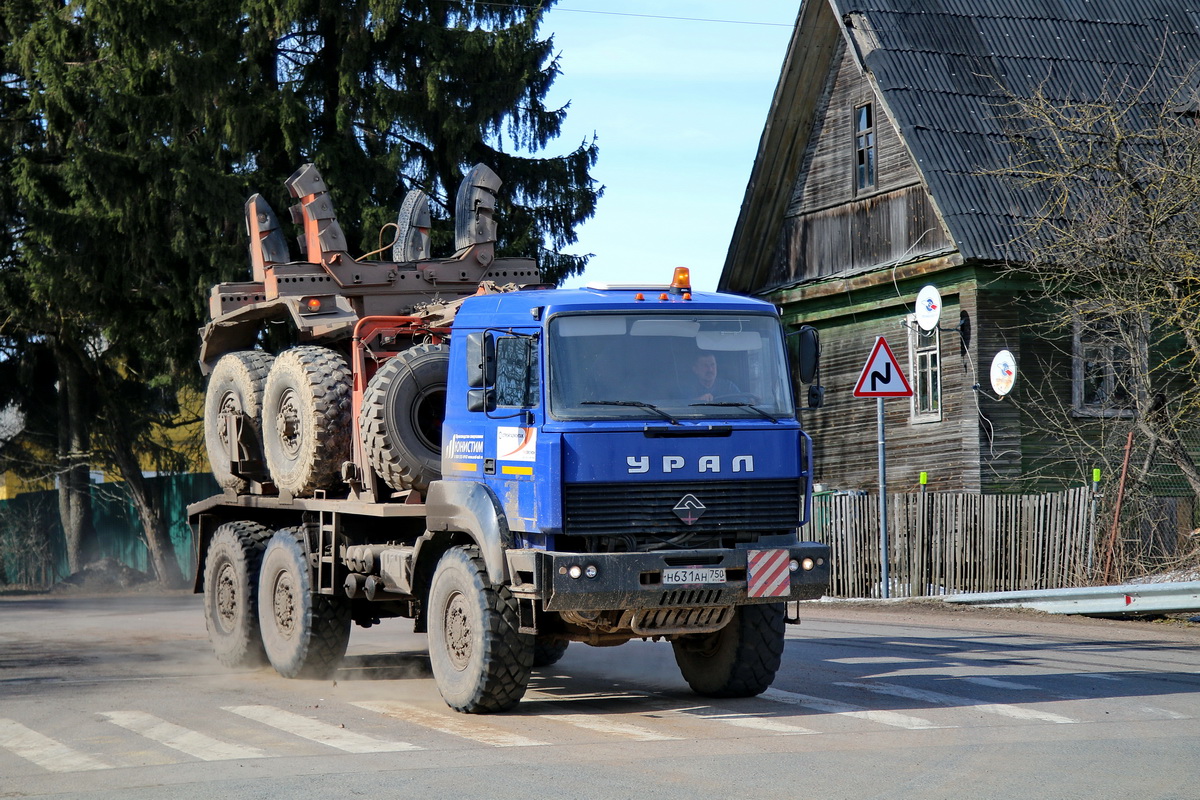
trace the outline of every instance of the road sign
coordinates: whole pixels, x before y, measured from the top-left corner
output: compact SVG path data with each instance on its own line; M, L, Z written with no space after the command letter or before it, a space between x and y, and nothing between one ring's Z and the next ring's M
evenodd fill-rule
M896 359L884 337L879 336L860 376L853 393L857 397L911 397L913 392Z

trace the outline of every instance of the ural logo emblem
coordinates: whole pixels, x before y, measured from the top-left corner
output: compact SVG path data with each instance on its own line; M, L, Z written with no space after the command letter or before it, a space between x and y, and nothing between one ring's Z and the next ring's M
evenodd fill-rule
M679 519L689 526L695 523L703 515L706 510L706 506L693 495L689 493L682 498L672 509Z

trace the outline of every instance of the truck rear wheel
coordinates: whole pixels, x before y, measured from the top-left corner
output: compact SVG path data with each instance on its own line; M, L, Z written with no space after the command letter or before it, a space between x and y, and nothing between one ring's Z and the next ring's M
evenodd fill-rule
M258 452L252 455L256 458L262 458L261 411L264 385L274 360L273 355L260 351L240 351L226 354L218 360L208 380L205 403L205 442L212 473L221 486L242 493L248 489L248 481L232 472L230 460L230 440L235 434L229 427L225 413L244 414L252 429Z
M351 605L346 598L314 594L309 564L301 529L284 529L276 533L270 540L263 555L258 587L259 605L259 620L264 648L269 661L280 675L290 678L326 678L334 673L346 652L351 626Z
M263 398L263 434L267 464L272 480L279 489L295 496L310 496L315 490L335 487L340 477L341 464L350 457L351 401L351 373L343 356L329 349L315 346L301 346L286 351L276 358L266 382Z
M218 661L228 667L259 666L266 660L260 633L257 600L260 567L267 540L272 536L270 530L254 522L241 521L224 524L217 528L209 545L205 560L203 586L205 619L210 641Z
M676 661L684 678L697 694L712 697L748 697L760 694L770 686L781 664L785 636L784 603L740 606L728 625L715 633L686 635L672 641Z
M439 691L448 705L458 711L468 713L486 713L506 710L518 703L527 688L533 657L533 636L519 633L519 618L517 604L506 587L491 585L483 561L476 547L455 547L444 553L437 566L430 587L428 605L428 637L431 665Z
M441 430L445 412L449 349L444 345L421 344L390 358L371 379L364 394L359 421L364 450L372 466L387 485L396 490L413 489L425 492L429 483L441 477Z

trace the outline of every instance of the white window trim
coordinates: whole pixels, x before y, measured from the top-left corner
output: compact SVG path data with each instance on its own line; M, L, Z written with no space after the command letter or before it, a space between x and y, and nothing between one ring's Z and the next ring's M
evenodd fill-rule
M932 331L936 344L932 350L936 350L938 358L937 385L938 407L936 411L928 412L920 412L918 392L921 384L918 374L918 351L917 343L920 330L914 314L908 314L904 322L907 334L909 362L908 377L913 393L910 399L910 423L919 424L940 422L943 418L944 398L942 380L942 360L940 330L936 328Z

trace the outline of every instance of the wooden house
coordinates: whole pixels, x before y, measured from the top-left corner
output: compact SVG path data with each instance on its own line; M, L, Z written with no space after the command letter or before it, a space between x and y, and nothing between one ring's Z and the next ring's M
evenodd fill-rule
M1054 380L1077 419L1120 417L1133 411L1098 399L1119 368L1117 351L1086 340L1060 341L1061 359L1030 357L1048 341L1029 312L1027 288L1004 269L1023 260L1022 223L1042 201L999 174L1010 161L1011 142L999 111L1007 95L1041 91L1052 97L1096 99L1116 85L1150 86L1194 73L1200 54L1200 6L1169 0L803 0L768 117L718 288L763 297L781 307L788 325L813 324L822 334L825 408L801 412L816 443L816 479L829 488L871 490L877 486L876 402L851 395L877 336L885 336L916 391L913 398L885 400L890 491L915 490L920 472L928 472L929 488L974 492L1012 491L1019 486L1048 447L1034 424L1042 410L1023 391L1034 380ZM911 323L916 295L925 284L937 287L943 302L938 328L927 333ZM999 397L988 380L994 355L1008 349L1021 365L1014 394ZM1091 479L1081 471L1063 478L1076 486Z

